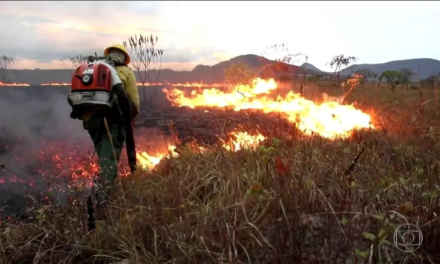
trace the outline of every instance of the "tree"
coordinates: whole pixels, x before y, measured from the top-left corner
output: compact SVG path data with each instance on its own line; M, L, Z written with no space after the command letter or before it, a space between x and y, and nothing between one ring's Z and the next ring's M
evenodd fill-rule
M304 84L306 80L307 73L307 69L305 66L303 69L303 76L302 81L300 85L300 95L304 96ZM308 56L306 54L305 59L306 64L308 60Z
M375 91L375 96L377 102L378 96L378 91L382 82L384 77L382 76L384 75L380 75L377 77L378 81Z
M312 82L316 82L320 80L321 78L321 76L314 74L313 74L307 77L308 82L309 81Z
M359 77L358 81L362 86L362 88L364 88L366 83L370 80L368 79L371 78L374 74L371 70L367 69L360 69L355 72Z
M285 83L289 83L293 80L293 76L292 76L288 74L281 74L279 77L279 81Z
M64 56L59 60L62 67L66 70L72 70L72 71L79 67L82 63L86 62L88 56L86 56L79 54L80 55L69 56L71 55L66 55ZM68 73L68 77L71 78L72 74L73 73L69 71Z
M307 81L313 83L313 88L309 94L309 95L312 99L315 94L315 91L317 87L320 87L319 81L324 77L322 75L314 74L307 77ZM303 92L302 96L305 96L306 91L307 93L307 88L304 87L302 92Z
M437 75L432 75L428 77L425 79L420 80L420 83L421 85L426 87L427 86L433 89L434 89L434 84L436 80L440 77L440 73L439 75L435 76Z
M362 75L354 73L345 81L343 83L344 87L345 85L349 86L349 90L343 94L342 101L342 103L344 103L349 94L353 91L354 87L358 85L363 77Z
M238 62L240 63L234 63L224 70L225 80L225 82L232 86L235 91L242 94L244 97L244 95L240 90L240 86L248 86L252 85L252 82L255 76L253 72L249 69L247 64Z
M0 81L4 83L5 83L9 80L5 79L7 78L7 69L8 69L10 65L14 63L14 59L12 56L2 55L0 57Z
M263 52L262 56L268 58L274 58L274 60L269 63L265 65L258 71L257 76L263 73L265 76L264 71L268 71L272 73L274 79L280 82L280 78L285 78L281 76L297 74L290 69L296 69L291 66L297 62L301 61L302 53L295 53L297 54L290 53L289 48L287 44L281 43L283 44L278 44L272 45L266 48ZM277 87L277 97L279 92ZM295 68L298 69L300 68L298 67Z
M406 86L407 91L409 88L409 84L411 81L411 77L415 76L416 75L415 72L412 71L408 69L404 68L403 67L400 71L401 79L401 84Z
M147 82L151 82L150 72L154 71L155 82L158 82L161 73L162 63L163 49L157 49L158 36L153 37L152 33L150 36L144 36L140 34L138 38L137 34L133 37L129 37L128 42L124 41L123 44L128 51L130 55L131 59L131 65L138 71L140 80L142 84L143 90L143 100L146 101L146 91L145 87ZM154 92L155 100L157 97L157 88ZM149 100L152 100L151 96Z
M335 69L335 71L334 73L336 74L338 83L338 87L340 87L341 84L340 75L342 68L342 66L345 66L345 68L352 63L357 61L358 60L356 57L352 56L346 56L342 54L341 54L333 57L331 61L328 64L330 67Z
M434 83L435 97L435 106L437 110L438 108L438 92L437 81L440 76L440 73L436 75L433 79L434 79Z
M428 86L429 88L434 89L435 103L437 108L438 106L438 89L437 84L438 86L438 81L440 78L440 73L436 75L431 75L425 79L420 80L419 84L423 87L424 87Z
M387 83L391 86L391 90L394 92L397 86L397 85L401 84L402 76L401 78L401 73L397 71L392 71L388 70L390 71L386 71L381 74L381 78L387 81Z
M80 54L80 55L71 56L67 55L63 56L60 60L60 62L64 69L75 69L81 65L83 63L87 61L87 57L89 56L85 56Z
M378 73L372 71L368 69L362 69L358 70L354 73L360 78L359 81L359 82L362 86L364 88L366 83L370 82L370 81L374 80L378 77ZM360 76L362 77L359 77Z

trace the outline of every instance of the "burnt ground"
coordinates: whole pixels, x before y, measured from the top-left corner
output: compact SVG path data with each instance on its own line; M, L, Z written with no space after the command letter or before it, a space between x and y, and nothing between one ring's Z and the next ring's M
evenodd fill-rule
M232 109L207 109L200 108L196 109L192 109L188 107L178 107L167 106L163 107L157 107L145 113L136 120L136 126L140 127L155 128L160 130L166 135L171 135L170 127L174 127L183 143L191 141L195 141L200 144L216 144L219 138L226 140L229 133L242 126L247 131L257 130L266 135L274 132L274 128L276 127L285 129L291 127L283 118L279 118L279 114L264 114L258 111L249 110L237 112Z
M38 138L38 141L70 141L79 137L75 134L81 134L81 139L87 141L88 137L79 121L73 121L69 118L70 110L65 99L70 87L0 87L0 104L12 104L8 107L9 117L6 112L0 113L0 163L6 164L6 169L0 170L0 181L6 183L0 184L0 204L2 217L9 216L18 217L24 213L28 205L37 202L45 203L41 199L47 199L47 181L38 173L38 160L28 160L34 165L29 167L27 161L11 164L12 156L22 155L14 146L28 146L23 141L27 137ZM227 134L240 126L245 126L247 131L257 127L262 134L273 133L275 126L285 131L289 125L276 114L267 115L252 111L246 111L236 112L231 109L192 109L185 107L173 107L166 98L160 87L147 87L145 97L147 101L142 101L143 111L136 120L136 127L143 127L157 129L166 135L170 135L170 120L174 123L174 129L183 143L189 141L196 141L200 144L214 144L220 142L219 138L227 139ZM45 144L39 144L38 147L33 147L32 151L45 148ZM15 122L24 123L18 128L14 127ZM141 101L145 96L140 87ZM68 197L63 194L60 200L64 200ZM18 129L27 131L22 133L17 133ZM12 182L4 180L12 178L16 179Z

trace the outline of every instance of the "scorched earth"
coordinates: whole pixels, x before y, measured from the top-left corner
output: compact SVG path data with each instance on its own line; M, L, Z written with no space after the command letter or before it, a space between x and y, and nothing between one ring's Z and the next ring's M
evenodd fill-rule
M162 89L166 96L173 106L194 109L202 109L206 114L210 113L216 116L216 111L226 108L244 116L250 112L266 116L275 114L289 124L305 135L318 135L328 139L349 138L356 129L375 129L370 115L356 108L352 105L344 105L334 102L324 102L316 103L292 91L284 95L277 94L277 82L273 79L265 80L256 78L251 86L241 85L232 89L222 89L218 83L211 88L201 88L204 84L181 84ZM67 147L65 142L47 142L49 147L36 153L40 162L35 172L49 178L67 183L71 190L90 186L92 178L98 173L98 169L93 151L84 154L84 146ZM151 138L142 136L138 132L136 136L138 165L144 170L151 170L165 158L178 156L179 140L163 140L159 142L151 142ZM235 151L245 148L255 149L259 144L267 139L263 132L258 129L258 123L254 128L247 131L243 126L237 127L232 131L228 131L226 140L219 137L220 147L228 151ZM127 175L127 171L125 163L125 157L122 157L121 167L122 175ZM197 150L201 152L209 151L210 147L197 145ZM352 85L357 85L355 77L347 82ZM8 86L25 86L28 84L8 84ZM192 91L175 86L186 87L193 87ZM9 181L17 181L13 176ZM57 85L70 85L66 83ZM47 86L56 84L43 84ZM33 185L31 181L26 184Z

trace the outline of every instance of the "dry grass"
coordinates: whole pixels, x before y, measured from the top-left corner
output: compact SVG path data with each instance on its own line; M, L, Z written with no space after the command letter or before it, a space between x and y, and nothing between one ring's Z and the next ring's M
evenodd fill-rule
M36 212L35 222L3 223L0 229L1 263L110 263L128 259L132 263L401 263L404 259L411 263L417 259L432 263L440 262L438 235L440 153L438 113L429 103L422 112L416 105L419 100L419 91L381 91L378 103L374 99L374 89L357 89L348 97L348 101L357 101L359 107L374 112L377 124L383 124L377 131L357 131L352 139L331 141L317 137L287 136L271 136L258 150L244 150L235 153L217 149L204 153L197 153L187 148L179 157L167 160L149 175L135 175L122 179L123 188L115 192L106 220L98 222L96 232L88 234L86 228L85 206L80 200L62 208L42 208ZM421 227L424 237L423 245L413 254L403 254L393 245L393 233L396 227L406 222L416 224ZM425 90L423 95L431 99L432 91ZM351 166L358 155L356 166Z

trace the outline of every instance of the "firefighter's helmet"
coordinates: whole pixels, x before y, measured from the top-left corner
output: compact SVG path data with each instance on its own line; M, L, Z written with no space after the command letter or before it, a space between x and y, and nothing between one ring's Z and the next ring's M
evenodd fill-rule
M128 65L130 63L131 59L129 54L127 50L123 45L119 44L114 44L108 47L104 50L104 55L107 56L109 55L110 50L115 49L119 50L120 51L125 54L125 59L124 64Z

